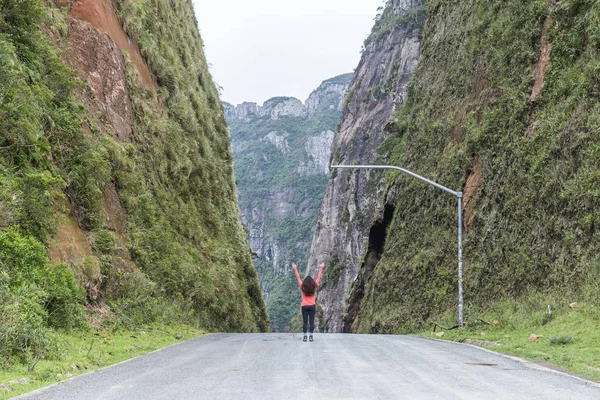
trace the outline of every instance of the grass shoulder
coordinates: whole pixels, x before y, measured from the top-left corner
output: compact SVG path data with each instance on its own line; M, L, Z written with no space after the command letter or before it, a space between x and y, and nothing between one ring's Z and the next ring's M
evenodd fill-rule
M118 363L180 342L189 339L205 335L207 332L185 325L172 325L168 326L150 326L134 330L100 331L52 332L54 347L53 354L39 361L33 372L28 372L28 367L23 364L15 363L7 367L0 365L0 400L6 399L79 375Z
M488 313L476 323L461 329L445 330L438 327L435 333L431 330L418 334L424 337L436 337L440 339L474 344L494 351L527 359L541 361L578 375L600 383L600 331L598 327L600 316L600 307L591 304L571 303L559 308L545 306L525 317L516 312L511 319L506 312L496 315L492 312Z

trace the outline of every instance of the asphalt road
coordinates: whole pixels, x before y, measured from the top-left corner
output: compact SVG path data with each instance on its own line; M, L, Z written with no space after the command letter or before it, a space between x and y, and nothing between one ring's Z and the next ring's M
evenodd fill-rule
M125 399L129 400L154 399L182 400L191 399L244 399L453 399L600 399L600 385L538 367L533 364L465 345L404 336L329 334L316 334L314 343L302 342L299 334L214 334L195 339L95 372L19 397L23 399L65 400L72 399Z

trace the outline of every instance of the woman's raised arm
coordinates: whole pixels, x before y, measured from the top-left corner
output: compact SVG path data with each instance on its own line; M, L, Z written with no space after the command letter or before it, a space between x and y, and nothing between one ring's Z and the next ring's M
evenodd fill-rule
M321 278L324 266L325 266L324 263L321 263L320 266L318 276L315 282L317 286L319 285Z
M301 288L302 282L302 280L301 280L297 270L297 267L295 263L292 263L292 265L295 275L297 279L298 284Z

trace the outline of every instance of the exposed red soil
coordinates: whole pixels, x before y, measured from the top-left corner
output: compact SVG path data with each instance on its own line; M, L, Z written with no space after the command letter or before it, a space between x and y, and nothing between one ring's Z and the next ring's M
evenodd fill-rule
M550 66L551 58L550 59L552 44L548 40L549 30L553 22L552 17L547 17L546 21L545 21L542 33L542 46L538 63L536 67L534 85L528 101L532 102L536 101L544 87L546 70Z
M70 26L69 49L62 55L65 62L78 71L82 79L86 82L89 89L82 92L80 96L94 122L96 128L106 134L110 134L122 141L129 140L132 134L132 116L131 102L126 84L125 67L125 60L120 49L108 36L86 22L75 19L69 19Z
M65 220L58 228L57 232L49 242L48 247L50 259L51 263L64 262L71 264L78 264L86 258L92 255L92 250L88 241L83 231L79 226L76 218L71 210Z
M151 71L141 55L139 47L135 42L131 41L125 32L121 23L115 13L113 4L108 0L78 0L73 3L69 16L89 23L101 31L107 34L119 47L122 51L127 53L138 69L144 84L149 88L155 89L155 83L153 79Z
M472 171L468 175L463 193L464 209L464 218L465 226L467 230L471 229L474 221L476 202L478 195L478 190L483 183L483 179L480 164L479 156L477 154L474 158Z

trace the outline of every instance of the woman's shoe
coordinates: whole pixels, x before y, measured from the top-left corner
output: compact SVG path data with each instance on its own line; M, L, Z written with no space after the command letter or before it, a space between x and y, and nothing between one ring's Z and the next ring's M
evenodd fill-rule
M306 342L307 340L307 336L304 336L303 338L303 342Z
M312 342L313 342L313 338L312 334L309 338L309 341Z

